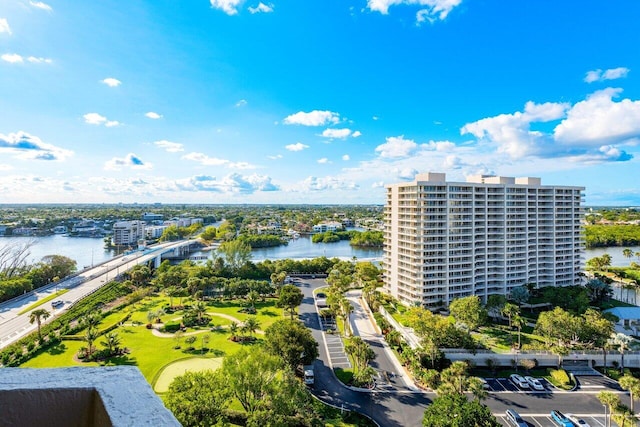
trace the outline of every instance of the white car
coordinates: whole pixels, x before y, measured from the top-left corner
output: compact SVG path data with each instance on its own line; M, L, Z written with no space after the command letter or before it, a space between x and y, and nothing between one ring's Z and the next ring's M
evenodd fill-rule
M524 378L533 389L539 391L544 391L545 389L541 382L537 379L530 376L525 376Z
M510 378L511 382L515 384L518 387L522 389L530 389L530 386L528 382L521 376L517 374L511 374L509 378Z
M575 426L580 427L589 427L591 426L582 419L572 414L565 414L569 420L573 422Z

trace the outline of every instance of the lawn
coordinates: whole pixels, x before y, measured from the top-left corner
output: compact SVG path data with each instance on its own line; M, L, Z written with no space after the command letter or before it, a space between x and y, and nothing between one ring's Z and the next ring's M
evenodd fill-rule
M127 355L111 359L103 365L136 365L151 385L163 368L175 360L201 354L202 342L200 338L207 333L210 337L204 357L220 357L237 352L243 344L228 341L228 333L225 329L209 331L209 328L199 330L194 344L195 350L187 351L183 336L181 349L175 349L176 343L175 339L155 336L147 327L147 312L159 309L168 302L167 298L153 297L121 310L114 311L105 317L99 326L101 328L120 322L127 312L131 311L131 318L123 325L114 330L120 337L122 346L130 350ZM96 362L83 363L74 361L74 356L81 347L86 346L86 342L65 340L61 343L42 352L20 366L27 367L99 366ZM280 317L279 310L275 309L275 301L269 301L258 306L258 318L261 322L261 330ZM226 301L221 309L211 304L208 312L228 314L242 320L249 316L237 311L242 307ZM230 320L214 316L212 321L217 326L230 324ZM181 312L161 316L164 322L181 316ZM100 342L104 339L100 337L95 344L98 348L102 348ZM191 328L187 333L194 332Z
M508 326L499 325L491 326L481 327L479 333L473 333L474 339L490 350L499 353L510 352L513 345L517 344L518 340L518 336L517 331L510 331ZM531 327L525 327L521 333L521 348L540 348L544 346L544 338L524 331L531 331Z
M246 302L242 300L216 301L207 303L208 312L225 314L243 321L252 316L255 316L260 325L260 329L264 330L277 320L282 319L284 315L282 309L276 307L276 299L269 299L265 301L256 303L255 307L257 312L255 315L252 315L239 311L246 307Z

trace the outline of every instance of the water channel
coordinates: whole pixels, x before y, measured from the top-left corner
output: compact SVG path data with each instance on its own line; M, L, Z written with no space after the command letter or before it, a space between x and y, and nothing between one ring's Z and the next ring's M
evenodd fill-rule
M33 241L33 245L29 249L29 262L38 262L43 256L56 254L66 256L75 260L79 269L109 260L115 255L115 251L104 248L104 241L100 238L87 238L69 237L62 235L54 235L42 237L0 237L0 248L13 244L22 244ZM288 245L271 248L254 249L252 261L257 262L267 259L301 259L325 256L329 258L351 259L355 258L362 261L379 261L382 256L382 249L361 249L350 246L348 241L341 241L334 243L312 243L310 237L304 236L297 239L291 240ZM636 256L630 259L623 256L623 247L606 247L586 250L586 260L608 253L612 258L612 266L627 266L631 261L640 262ZM634 304L640 303L640 291L635 288L623 288L617 285L614 289L614 298ZM640 252L640 247L630 247L633 253ZM213 257L214 253L209 253L208 257Z

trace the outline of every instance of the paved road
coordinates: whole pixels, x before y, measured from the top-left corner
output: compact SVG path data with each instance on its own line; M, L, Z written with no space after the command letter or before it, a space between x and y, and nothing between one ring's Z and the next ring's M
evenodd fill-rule
M393 393L384 391L362 392L350 390L338 381L328 363L328 357L321 330L313 296L313 289L327 285L323 279L306 279L297 283L304 295L304 300L300 307L300 318L311 330L314 337L319 343L320 358L315 362L314 366L316 379L313 391L316 396L327 403L350 410L354 410L370 417L380 425L387 427L416 427L420 426L425 407L431 401L427 395L420 393L416 394L411 392Z
M300 309L300 317L311 330L314 337L319 343L320 358L315 362L316 382L313 392L320 399L335 406L357 411L370 417L383 427L420 426L424 410L436 395L432 393L416 393L404 390L389 390L369 392L360 392L349 389L339 382L330 368L322 333L314 303L313 290L327 284L321 279L301 281L297 283L303 292L304 299ZM603 426L604 408L597 398L599 392L605 390L618 393L623 403L629 405L629 396L619 391L615 382L602 381L595 377L578 376L578 380L585 386L578 392L567 392L556 390L545 392L530 392L520 391L507 381L499 381L502 386L491 392L484 402L505 426L504 415L506 409L513 408L524 416L531 426L540 427L553 425L548 415L554 409L575 414L583 418L593 426Z
M64 281L62 287L66 287L70 290L59 297L65 304L55 310L48 304L37 307L46 309L51 313L51 317L44 323L49 322L64 312L74 303L103 286L116 276L139 264L145 263L157 256L157 251L176 245L180 245L185 242L171 242L151 247L146 252L137 252L124 256L120 256L98 266L83 271L77 275L75 281L69 280ZM0 304L0 349L8 345L37 329L37 325L29 322L30 312L19 314L22 310L56 292L56 286L51 285L38 290L33 294Z

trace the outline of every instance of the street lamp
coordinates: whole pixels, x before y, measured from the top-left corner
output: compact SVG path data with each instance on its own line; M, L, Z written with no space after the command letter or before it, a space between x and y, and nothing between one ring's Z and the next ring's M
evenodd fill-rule
M611 419L607 420L607 405L605 404L603 404L605 415L605 425L606 427L610 427L610 420Z

